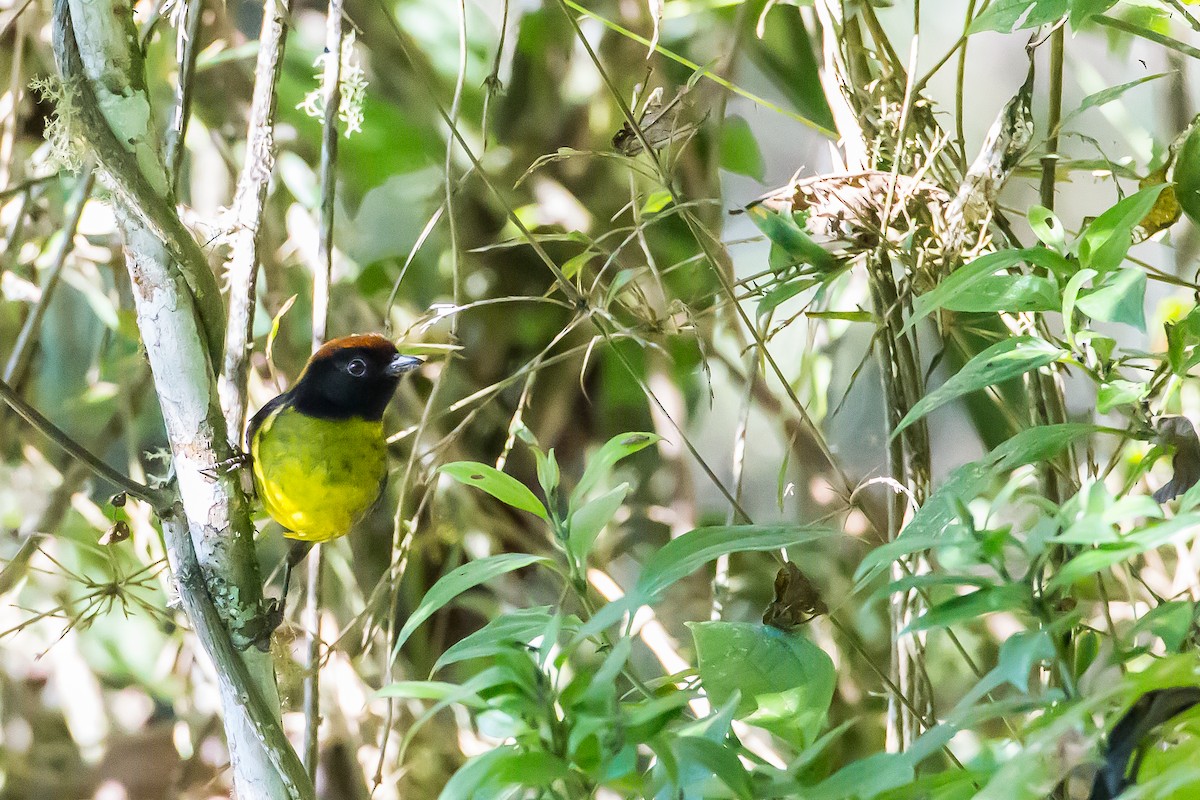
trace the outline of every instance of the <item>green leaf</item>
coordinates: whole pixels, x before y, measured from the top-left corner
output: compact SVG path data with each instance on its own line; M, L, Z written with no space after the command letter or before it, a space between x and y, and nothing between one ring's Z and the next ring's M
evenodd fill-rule
M761 182L765 173L765 161L750 126L744 118L736 115L729 115L724 121L721 127L719 150L721 168L731 172L753 178Z
M544 505L532 492L529 488L514 478L486 464L469 461L462 461L443 465L438 469L461 483L481 489L509 506L532 513L544 520L548 520L548 514Z
M701 737L691 736L673 737L671 744L680 765L680 773L690 779L681 782L681 789L685 789L697 783L703 783L705 771L720 780L741 800L752 800L754 796L750 777L733 749ZM681 797L701 796L687 791L680 793Z
M1026 607L1029 599L1027 588L1021 584L1006 584L987 587L977 591L958 596L934 606L910 624L902 633L916 632L938 628L946 628L961 622L978 618L990 613L1022 609Z
M486 703L473 692L464 693L463 687L459 684L436 681L400 681L384 686L375 693L375 697L427 700L446 700L471 706L477 708L486 708Z
M593 455L589 457L587 466L577 485L571 494L569 506L572 512L582 503L593 488L608 476L615 464L619 461L663 439L655 433L633 432L616 435L610 439Z
M1073 441L1095 432L1106 431L1122 434L1124 432L1083 423L1067 423L1027 429L1017 434L997 447L983 459L959 467L933 492L896 539L873 549L866 555L854 573L857 588L870 580L878 571L898 558L936 546L950 539L954 530L961 529L960 508L979 494L994 477L1025 465L1050 460Z
M1174 182L1177 200L1183 211L1194 225L1200 225L1200 125L1194 120L1176 155L1175 164L1171 177Z
M836 681L836 673L831 659L823 650L802 636L761 624L710 621L687 623L695 640L700 678L706 693L714 704L723 704L740 693L735 717L770 731L801 749L814 742L824 724Z
M1119 98L1129 90L1147 82L1161 78L1172 73L1157 73L1102 90L1085 97L1077 108L1063 116L1059 129L1090 108L1102 106ZM1081 7L1087 4L1103 6L1097 9L1091 9L1086 12L1088 16L1093 16L1114 5L1117 0L1087 0L1086 4L1077 0L1073 1ZM1072 26L1077 25L1075 8L1072 8Z
M1144 306L1147 281L1146 275L1140 268L1127 268L1110 273L1102 279L1101 285L1077 300L1076 307L1092 319L1109 322L1120 322L1131 325L1144 332L1145 328Z
M995 0L986 9L975 18L968 30L968 35L991 30L1002 33L1011 33L1016 30L1033 28L1057 21L1067 14L1068 8L1067 0Z
M1167 184L1159 184L1142 190L1120 201L1097 217L1080 236L1078 244L1079 258L1082 265L1102 273L1113 270L1121 265L1132 243L1132 231L1144 219L1154 206L1156 200Z
M544 635L551 622L550 606L541 606L509 612L493 619L481 629L463 638L448 648L438 659L431 672L436 672L447 665L475 658L486 658L511 647L528 645L535 638ZM572 630L576 626L563 624L565 629Z
M641 209L642 215L652 215L661 211L673 202L674 199L672 193L666 189L660 189L651 193L645 200Z
M776 550L824 538L836 534L828 528L800 526L742 525L699 528L684 534L670 541L647 559L637 583L637 593L643 598L654 598L667 588L705 564L723 555L738 552Z
M1148 393L1149 387L1144 383L1138 383L1118 379L1102 384L1098 392L1097 403L1097 409L1101 414L1106 413L1116 406L1136 403Z
M1082 24L1117 4L1118 0L1070 0L1070 10L1069 23L1072 29L1076 30Z
M1189 636L1196 610L1193 601L1170 601L1160 603L1138 620L1130 630L1131 636L1143 631L1149 632L1161 639L1168 652L1179 652Z
M599 534L612 519L624 501L630 489L629 483L623 483L607 493L589 501L570 515L568 525L569 530L568 547L580 565L585 565L591 548Z
M560 759L543 751L522 752L514 745L503 745L473 758L460 768L445 785L439 796L439 800L489 800L505 795L504 790L514 786L544 786L570 775L570 768Z
M816 786L806 796L828 800L844 800L848 798L872 798L885 791L910 784L915 778L914 767L905 753L876 753L850 763Z
M893 437L911 424L935 409L967 393L1000 383L1056 361L1065 355L1064 351L1039 338L1028 336L1021 336L1003 340L989 347L975 356L944 384L926 395L915 405L894 430Z
M949 300L944 306L947 310L963 312L1017 312L1058 310L1062 305L1056 285L1049 279L1033 275L993 275L984 277L975 282L971 292L961 294Z
M1163 546L1182 534L1187 533L1200 522L1200 514L1190 513L1177 516L1169 520L1146 526L1130 533L1121 541L1081 552L1064 564L1045 586L1047 591L1069 586L1080 579L1105 570L1141 553Z
M550 563L546 557L517 553L506 553L468 562L440 578L429 590L403 626L392 649L393 659L415 629L434 613L462 593L495 577L535 563Z
M747 215L772 243L780 248L789 258L789 265L802 264L810 264L823 272L829 272L836 268L837 264L835 257L812 239L796 222L792 215L776 212L759 203L746 208Z
M930 291L917 297L913 305L913 311L904 327L905 332L922 319L940 308L946 307L949 302L965 294L980 280L997 272L1027 262L1040 266L1059 274L1073 270L1070 263L1053 251L1042 248L1030 248L1021 250L1008 250L987 254L957 269Z
M1041 205L1032 205L1027 212L1027 218L1031 228L1039 240L1058 254L1065 257L1070 252L1065 237L1065 230L1061 222L1053 212Z

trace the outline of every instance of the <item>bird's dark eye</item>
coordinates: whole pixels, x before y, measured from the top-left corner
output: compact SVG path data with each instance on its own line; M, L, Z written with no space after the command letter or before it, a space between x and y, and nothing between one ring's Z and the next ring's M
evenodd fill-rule
M364 360L360 358L354 358L348 363L346 368L349 374L355 377L362 377L366 372L367 366Z

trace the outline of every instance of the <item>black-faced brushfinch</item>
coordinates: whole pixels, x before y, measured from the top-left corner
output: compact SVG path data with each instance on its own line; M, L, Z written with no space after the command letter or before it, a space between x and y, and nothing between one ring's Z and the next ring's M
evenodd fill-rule
M380 498L387 474L386 442L382 422L383 414L403 376L423 363L420 358L399 354L393 342L376 333L332 339L313 354L293 386L263 406L249 423L246 439L257 493L267 513L285 529L285 537L295 540L289 551L284 579L284 597L292 567L302 559L312 545L346 535ZM276 609L276 624L282 617L282 601Z

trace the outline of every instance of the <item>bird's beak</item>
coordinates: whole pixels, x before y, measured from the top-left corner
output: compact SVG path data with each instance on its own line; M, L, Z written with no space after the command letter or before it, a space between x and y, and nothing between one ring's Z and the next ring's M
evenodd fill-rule
M386 368L386 375L394 377L399 377L418 368L423 363L423 359L413 356L398 354L391 361Z

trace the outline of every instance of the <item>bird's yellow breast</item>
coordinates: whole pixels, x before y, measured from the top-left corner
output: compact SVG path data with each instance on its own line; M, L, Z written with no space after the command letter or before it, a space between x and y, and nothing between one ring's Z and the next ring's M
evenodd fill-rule
M386 476L386 444L381 422L356 419L327 420L304 415L287 405L264 420L250 442L254 476L258 494L267 512L286 529L286 537L319 542L345 535L370 509L380 496Z

